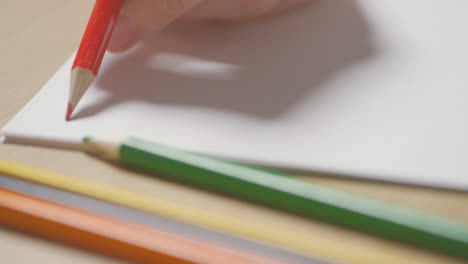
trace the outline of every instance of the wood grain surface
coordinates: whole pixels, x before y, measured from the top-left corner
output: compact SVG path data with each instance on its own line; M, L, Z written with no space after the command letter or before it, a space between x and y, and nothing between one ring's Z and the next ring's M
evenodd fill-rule
M9 119L24 106L78 46L81 37L93 5L93 0L3 0L0 9L0 127L4 126ZM270 210L165 181L130 172L100 161L81 153L50 149L23 146L0 144L0 157L107 183L188 203L279 224L315 236L319 236L334 240L339 243L362 247L372 252L395 257L395 263L404 258L410 259L417 263L464 263L459 260L347 230L320 222L308 220ZM456 192L398 185L329 178L307 175L306 179L339 189L372 197L446 216L468 223L468 193ZM114 263L115 261L16 232L0 228L0 259L5 263Z

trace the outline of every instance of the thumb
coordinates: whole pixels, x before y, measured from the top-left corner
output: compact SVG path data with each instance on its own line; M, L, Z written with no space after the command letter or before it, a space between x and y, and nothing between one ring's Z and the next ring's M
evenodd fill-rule
M203 0L126 0L120 15L115 26L113 34L109 43L108 50L115 52L123 51L131 47L141 39L159 30L201 2Z

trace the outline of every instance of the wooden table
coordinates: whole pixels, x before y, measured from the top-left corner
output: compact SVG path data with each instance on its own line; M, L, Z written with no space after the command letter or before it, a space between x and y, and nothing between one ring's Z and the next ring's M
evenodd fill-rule
M93 4L93 0L40 0L3 0L0 9L0 84L0 128L5 125L7 121L27 103L63 62L77 48ZM316 236L320 236L336 240L336 242L360 247L372 252L376 252L395 257L395 264L400 259L410 259L417 263L462 263L462 261L439 255L433 253L332 226L320 222L308 220L280 213L227 198L218 196L168 182L128 172L91 158L81 153L50 149L0 144L0 157L28 163L37 166L136 190L155 194L179 201L188 202L221 211L226 211L288 226ZM464 193L397 185L339 179L329 179L310 175L307 179L340 189L401 204L457 219L468 223L468 193ZM110 259L6 229L0 228L0 259L5 263L45 262L50 263L116 263Z

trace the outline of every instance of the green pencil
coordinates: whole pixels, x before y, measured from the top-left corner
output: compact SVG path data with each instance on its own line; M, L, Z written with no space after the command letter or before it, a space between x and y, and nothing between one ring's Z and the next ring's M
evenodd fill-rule
M169 179L260 204L299 215L316 219L366 232L372 234L468 259L468 226L454 221L433 215L408 209L380 201L349 194L296 179L281 173L212 158L178 150L173 148L134 138L129 138L120 142L110 142L88 137L82 141L93 151L99 153L124 165L135 169L159 175Z

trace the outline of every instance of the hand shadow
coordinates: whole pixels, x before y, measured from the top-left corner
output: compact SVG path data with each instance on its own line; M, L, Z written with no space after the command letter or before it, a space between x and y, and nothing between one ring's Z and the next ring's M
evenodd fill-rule
M94 88L102 89L108 92L108 96L96 103L83 108L75 115L76 119L90 116L125 102L136 101L162 105L182 105L186 107L207 108L211 110L236 112L250 118L265 120L275 119L306 97L320 90L322 83L330 79L341 70L372 57L374 51L371 44L369 28L354 1L329 0L325 1L318 0L296 11L280 16L269 17L243 25L224 25L209 23L184 22L176 24L128 52L117 56L108 67L103 68Z

